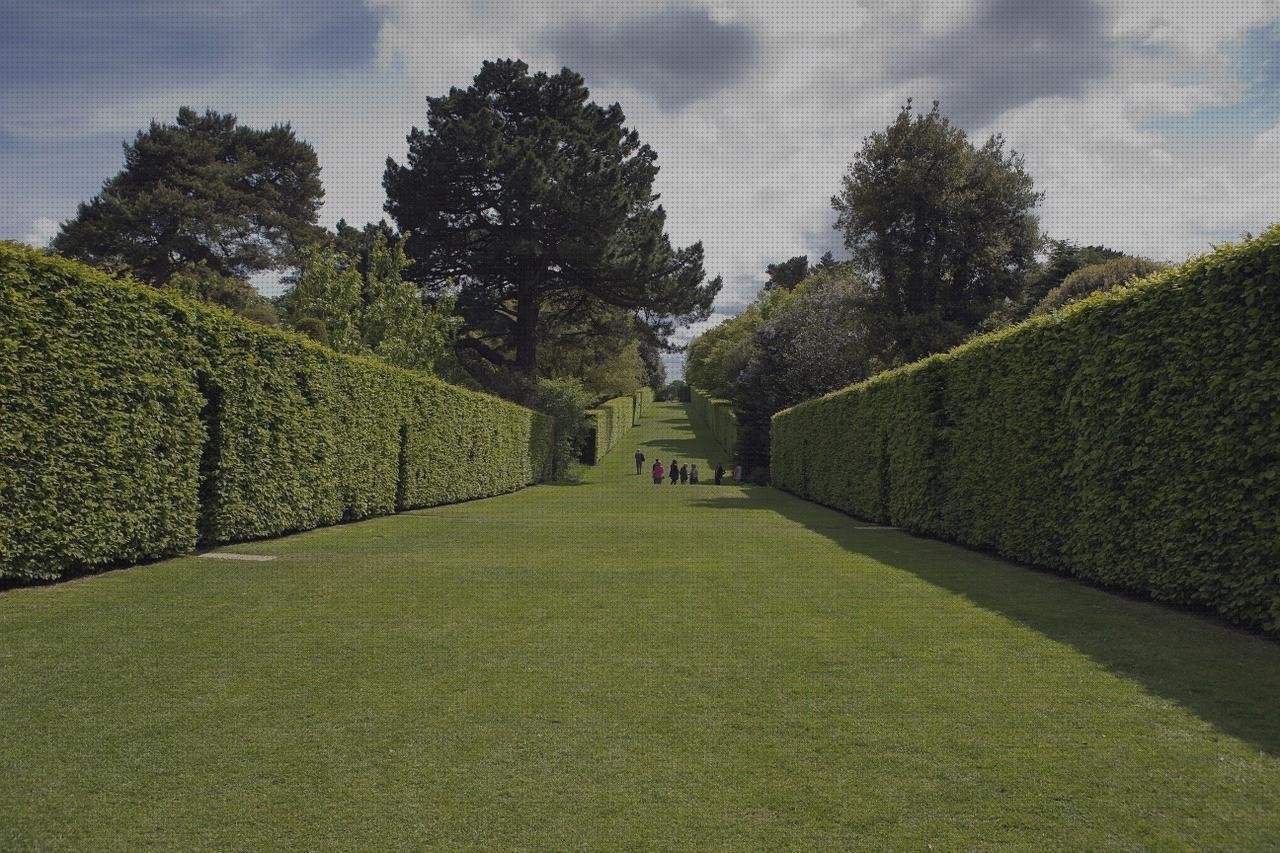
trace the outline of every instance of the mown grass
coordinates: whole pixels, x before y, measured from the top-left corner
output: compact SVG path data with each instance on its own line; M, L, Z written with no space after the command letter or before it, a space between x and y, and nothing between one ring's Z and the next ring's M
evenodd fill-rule
M0 596L0 848L131 849L148 846L188 849L455 847L544 849L641 847L1108 848L1269 849L1280 841L1280 645L1197 616L1131 600L942 544L872 527L768 488L658 485L633 474L632 451L699 459L706 480L716 451L692 429L681 406L665 405L579 484L547 487L227 549L278 557L265 564L188 557Z

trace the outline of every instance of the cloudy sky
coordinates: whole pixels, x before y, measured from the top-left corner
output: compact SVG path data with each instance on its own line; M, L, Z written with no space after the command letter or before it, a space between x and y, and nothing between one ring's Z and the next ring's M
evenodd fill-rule
M172 121L180 105L233 112L252 127L287 121L319 152L326 192L322 223L373 221L382 216L381 177L387 155L402 159L409 126L425 122L424 98L468 83L485 58L516 56L543 70L567 65L584 74L596 101L620 101L631 123L660 154L659 187L676 242L705 242L709 272L726 277L716 317L733 315L752 298L767 263L803 253L841 252L828 201L865 134L888 125L907 96L924 105L938 98L944 112L978 138L1002 132L1046 195L1040 209L1043 229L1052 236L1175 261L1280 220L1280 0L864 0L589 0L57 0L0 0L5 27L0 33L0 237L41 244L122 165L121 144L153 118Z

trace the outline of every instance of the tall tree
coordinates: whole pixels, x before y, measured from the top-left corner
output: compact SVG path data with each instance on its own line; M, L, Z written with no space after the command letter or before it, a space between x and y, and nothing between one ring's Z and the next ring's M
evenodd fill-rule
M998 299L1015 296L1034 261L1039 239L1038 219L1032 212L1039 198L1017 152L1004 153L1004 140L996 134L978 149L939 112L937 101L927 115L914 114L909 101L888 129L870 135L844 178L842 189L832 200L845 241L859 267L868 271L884 311L896 321L894 361L911 360L956 343L989 314Z
M676 250L665 233L665 214L652 190L658 155L625 125L620 105L602 107L590 101L582 77L566 68L554 75L531 74L523 61L486 62L470 87L428 100L427 129L411 129L406 164L389 159L384 177L388 211L402 231L411 231L407 251L415 263L410 273L430 288L458 290L458 309L466 325L456 344L503 370L512 367L527 378L536 374L539 344L558 344L563 333L580 337L592 333L583 323L603 307L623 308L648 318L655 334L668 335L675 321L690 322L707 317L721 280L705 281L701 243Z
M125 267L139 278L159 286L187 265L202 265L216 274L244 278L258 271L281 268L297 260L300 248L322 234L315 223L323 194L315 151L285 124L261 131L238 125L235 115L206 112L202 115L183 106L174 125L153 123L124 146L126 166L92 200L79 206L76 216L63 224L52 245L58 252L92 262Z

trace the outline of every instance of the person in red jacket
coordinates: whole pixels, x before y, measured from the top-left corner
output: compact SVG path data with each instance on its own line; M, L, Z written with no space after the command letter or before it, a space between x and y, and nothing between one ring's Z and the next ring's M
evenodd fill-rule
M665 472L660 460L655 460L652 470L653 481L655 485L661 485L663 481Z

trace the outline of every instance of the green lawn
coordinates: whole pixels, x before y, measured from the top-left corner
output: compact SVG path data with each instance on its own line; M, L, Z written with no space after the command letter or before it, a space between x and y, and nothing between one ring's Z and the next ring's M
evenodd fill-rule
M579 485L543 486L499 498L363 522L225 550L278 556L272 563L186 557L55 585L0 592L0 849L495 847L537 849L645 847L1097 848L1266 849L1280 845L1280 645L1209 621L851 519L768 488L661 485L633 475L632 450L699 458L706 480L715 450L691 428L683 407L664 405Z

